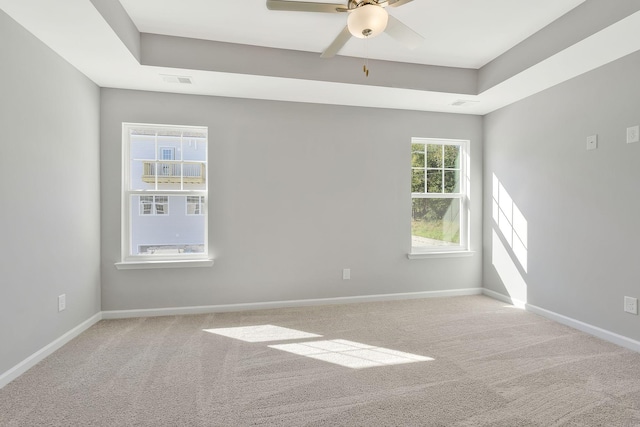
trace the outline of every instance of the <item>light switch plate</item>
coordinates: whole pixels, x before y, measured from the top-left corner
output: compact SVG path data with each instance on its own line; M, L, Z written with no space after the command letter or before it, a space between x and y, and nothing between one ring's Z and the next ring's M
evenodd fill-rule
M586 145L586 149L589 150L593 150L597 149L597 133L596 135L592 135L587 137Z

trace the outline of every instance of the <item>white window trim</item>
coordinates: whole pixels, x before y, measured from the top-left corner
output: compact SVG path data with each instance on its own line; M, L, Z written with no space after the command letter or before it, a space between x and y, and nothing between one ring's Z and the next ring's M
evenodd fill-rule
M208 259L198 260L190 259L188 260L159 260L131 262L119 262L114 264L118 270L150 269L161 268L183 268L206 267L211 267L214 263L214 259Z
M418 259L448 257L463 256L471 256L475 253L470 250L470 224L469 205L470 183L470 141L459 139L427 138L413 137L411 141L411 147L416 144L460 145L461 149L461 163L460 192L451 194L460 194L454 198L460 198L460 213L461 217L460 222L460 244L452 246L439 246L413 247L411 240L411 233L409 234L410 244L410 251L407 255L409 259ZM423 198L453 198L450 194L432 193ZM411 193L410 202L410 206L412 206L415 193ZM410 174L410 186L413 174Z
M411 260L427 259L434 258L441 258L464 257L470 257L475 255L475 251L465 250L458 250L460 251L438 252L412 252L407 254L407 258Z
M130 123L122 123L122 158L121 219L122 223L121 230L121 261L114 264L117 269L173 268L194 267L207 267L213 265L213 259L209 257L208 240L208 217L207 213L208 179L209 166L208 161L205 170L205 176L206 190L130 190L130 142L129 133L131 129L144 129L155 130L159 128L181 131L192 129L200 131L205 130L207 141L204 153L208 153L208 129L203 126L191 126ZM130 255L131 237L131 195L142 195L160 195L167 196L178 195L183 196L192 195L205 196L205 202L203 206L205 226L204 231L204 252L196 254L191 253L166 255ZM156 141L155 157L158 158L158 142Z

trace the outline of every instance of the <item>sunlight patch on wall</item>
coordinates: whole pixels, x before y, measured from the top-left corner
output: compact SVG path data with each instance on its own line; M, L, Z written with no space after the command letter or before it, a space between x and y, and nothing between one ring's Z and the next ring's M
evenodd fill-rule
M204 329L205 332L216 334L248 342L260 342L279 341L312 338L322 337L322 335L315 334L277 326L271 325L258 325L256 326L234 327L228 328Z
M510 297L513 305L519 308L524 308L527 301L527 285L504 245L494 229L492 232L492 262Z
M514 202L511 197L494 173L493 176L493 191L492 216L494 221L498 226L500 232L509 245L522 268L526 273L528 268L528 254L527 249L528 239L527 220Z
M269 347L299 355L355 369L429 361L435 360L431 358L384 348L372 346L355 342L338 339L336 340L320 341L290 344L270 345Z

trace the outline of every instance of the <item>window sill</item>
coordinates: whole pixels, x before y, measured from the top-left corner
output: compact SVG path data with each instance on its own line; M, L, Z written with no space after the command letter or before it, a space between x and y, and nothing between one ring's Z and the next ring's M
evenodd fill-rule
M214 259L200 259L198 260L169 260L147 261L137 261L121 262L115 263L115 267L119 270L142 269L171 268L183 268L206 267L211 267L214 263Z
M429 252L411 253L407 254L408 259L412 260L419 259L438 258L461 257L469 257L474 255L476 251L461 250L463 251L438 252Z

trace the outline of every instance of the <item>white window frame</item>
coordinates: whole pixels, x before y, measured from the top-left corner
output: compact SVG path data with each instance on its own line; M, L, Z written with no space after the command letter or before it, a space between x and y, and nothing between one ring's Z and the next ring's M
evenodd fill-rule
M208 217L207 213L208 191L208 158L206 154L208 147L208 128L203 126L186 126L132 123L123 123L122 128L122 215L121 262L115 264L118 269L145 268L162 268L211 266L213 262L209 255L208 240ZM130 134L131 129L146 129L152 131L158 130L187 132L194 131L203 132L206 138L204 178L205 190L192 190L182 182L179 190L168 190L158 189L146 190L132 189L131 183ZM131 247L132 243L131 236L132 211L131 200L133 195L147 196L167 196L167 212L161 216L168 216L168 205L171 196L190 196L203 196L202 213L205 222L204 229L204 251L200 253L192 253L140 255L132 253ZM158 141L156 138L155 156L157 162L161 162ZM184 144L188 143L188 135L185 139ZM153 210L155 215L155 197ZM140 214L140 207L137 212Z
M414 193L411 189L411 210L413 207L413 200L417 198L438 199L438 198L447 199L452 198L460 200L460 243L457 245L438 246L440 245L414 247L412 243L411 226L409 236L411 249L409 254L409 258L421 258L431 256L470 254L469 198L470 182L470 140L413 137L411 141L411 151L413 154L413 144L438 145L455 145L460 147L460 170L459 193ZM414 167L410 165L411 171L409 184L411 188ZM426 167L426 157L425 159L425 169Z

